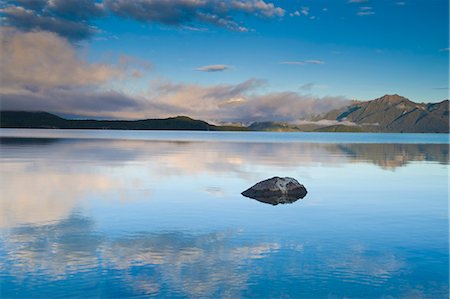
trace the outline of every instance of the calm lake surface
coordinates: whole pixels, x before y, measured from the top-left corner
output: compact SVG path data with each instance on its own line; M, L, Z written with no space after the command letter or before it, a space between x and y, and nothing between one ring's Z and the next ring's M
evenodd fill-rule
M449 142L447 134L401 134L173 132L50 130L2 130L0 161L0 298L94 298L99 297L238 298L242 297L265 298L449 298L449 215L448 210ZM273 206L240 196L241 192L259 181L274 176L290 176L298 179L309 190L306 197L291 204Z

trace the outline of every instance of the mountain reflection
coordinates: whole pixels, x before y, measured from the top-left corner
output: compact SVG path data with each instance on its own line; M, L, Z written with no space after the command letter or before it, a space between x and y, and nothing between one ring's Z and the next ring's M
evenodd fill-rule
M372 163L384 169L394 170L414 161L424 161L448 164L448 144L337 144L315 143L253 143L231 142L186 142L122 140L69 139L1 138L1 173L0 227L12 227L26 223L45 223L65 218L85 198L95 197L122 200L128 200L134 198L137 192L145 193L148 199L151 195L152 182L164 182L171 178L186 179L193 176L207 175L213 177L218 175L235 177L245 181L244 187L258 179L258 169L264 169L263 174L280 174L307 166L330 167L353 163ZM224 187L207 185L202 188L211 195L226 194Z
M412 161L422 161L437 162L443 164L448 164L449 152L449 148L447 144L338 144L336 145L331 145L330 153L331 152L341 151L346 156L353 158L358 161L367 161L386 169L394 169L403 166Z
M42 298L57 297L117 298L157 296L167 298L235 298L248 297L299 298L314 294L321 298L354 296L359 297L421 297L440 298L448 294L448 219L446 195L447 169L436 163L448 166L448 144L365 144L221 142L186 142L103 139L31 139L5 138L1 140L0 197L0 297ZM255 182L274 175L298 177L311 194L302 204L274 207L242 199L240 192ZM422 182L417 187L411 189L411 182Z
M403 166L412 161L427 161L448 164L449 160L449 149L448 144L428 144L356 143L352 144L332 143L282 143L206 142L130 140L61 139L18 138L2 137L0 141L3 150L2 157L8 157L9 151L16 150L29 152L31 148L35 158L50 159L47 153L52 152L52 159L65 159L86 161L93 160L120 162L143 160L150 158L162 158L177 166L189 168L189 161L184 161L183 158L195 159L195 164L202 163L199 168L203 171L227 171L235 169L229 164L254 164L288 166L295 166L313 163L345 163L350 161L369 162L384 168L394 168ZM295 158L295 160L287 159L287 157Z

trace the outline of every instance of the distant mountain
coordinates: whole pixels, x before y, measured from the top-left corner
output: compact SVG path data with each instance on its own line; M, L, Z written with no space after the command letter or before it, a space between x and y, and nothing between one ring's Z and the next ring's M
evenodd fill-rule
M245 127L225 126L216 126L200 120L195 120L185 116L180 116L163 119L151 119L131 121L119 120L68 120L47 112L2 111L1 111L0 112L0 127L5 128L35 128L58 129L100 129L123 130L190 130L213 131L222 131L249 130Z
M314 120L333 120L339 122L351 122L361 127L363 131L382 132L399 132L422 133L449 133L449 99L438 103L415 103L402 96L396 95L386 95L382 97L371 101L363 102L359 102L341 109L333 110L319 117Z
M247 128L251 131L259 131L282 132L363 132L363 129L361 127L354 125L337 124L329 125L319 121L317 122L306 122L302 124L295 124L280 122L254 122Z
M215 131L286 131L325 132L392 132L425 133L449 133L449 99L438 103L415 103L399 95L386 95L375 100L364 102L356 102L349 106L343 108L330 111L309 121L301 120L295 123L289 123L268 121L264 122L254 122L248 126L228 125L216 126L201 120L197 120L184 116L180 116L163 119L151 119L130 121L122 120L69 120L47 112L0 111L0 128L47 128L70 129L100 129L123 130L192 130Z

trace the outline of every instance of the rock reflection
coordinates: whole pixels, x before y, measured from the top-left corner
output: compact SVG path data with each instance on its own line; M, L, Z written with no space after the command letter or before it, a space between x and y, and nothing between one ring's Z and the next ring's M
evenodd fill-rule
M213 176L231 176L248 181L254 181L256 174L255 169L263 169L266 174L281 173L307 166L339 166L350 162L359 163L372 163L386 169L394 170L413 161L431 161L448 165L449 148L447 144L351 144L295 143L187 142L123 140L71 139L2 138L1 143L0 196L0 227L12 227L26 223L44 223L58 220L67 217L83 197L96 195L113 194L117 196L141 188L149 190L148 182L157 180L161 182L174 177L190 177L205 174ZM226 190L219 186L211 187L206 183L203 190L211 194L224 196ZM273 204L278 200L267 202ZM128 170L127 175L121 175ZM282 202L292 202L288 199Z
M299 200L299 198L293 197L284 196L274 197L255 197L245 196L247 197L258 201L264 203L272 205L285 204L291 204Z

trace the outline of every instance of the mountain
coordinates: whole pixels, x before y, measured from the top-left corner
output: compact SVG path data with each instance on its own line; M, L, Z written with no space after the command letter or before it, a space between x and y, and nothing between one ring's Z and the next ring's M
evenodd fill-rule
M449 100L438 103L415 103L399 95L386 95L375 100L364 102L355 102L349 106L331 111L308 121L300 120L295 123L276 122L270 121L253 123L248 126L228 125L213 125L201 120L197 120L184 116L180 116L163 119L150 119L130 121L124 120L69 120L47 112L0 111L0 128L47 128L70 129L101 129L124 130L192 130L215 131L290 131L321 132L392 132L425 133L449 133Z
M306 122L302 124L296 124L281 122L273 122L268 121L264 122L254 122L247 128L251 131L258 131L281 132L363 132L363 129L361 127L354 125L351 126L343 124L335 124L333 125L325 124L322 122Z
M119 120L68 120L47 112L4 111L0 111L0 127L5 128L35 128L58 129L100 129L123 130L191 130L214 131L223 131L248 130L244 127L224 126L216 126L200 120L195 120L185 116L180 116L163 119L151 119L131 121Z
M316 121L321 120L333 120L338 122L351 122L361 127L364 131L379 132L398 132L421 133L449 133L449 99L438 103L416 103L411 101L404 97L397 95L386 95L382 97L371 101L363 102L359 102L341 109L333 110L321 116L315 118Z

